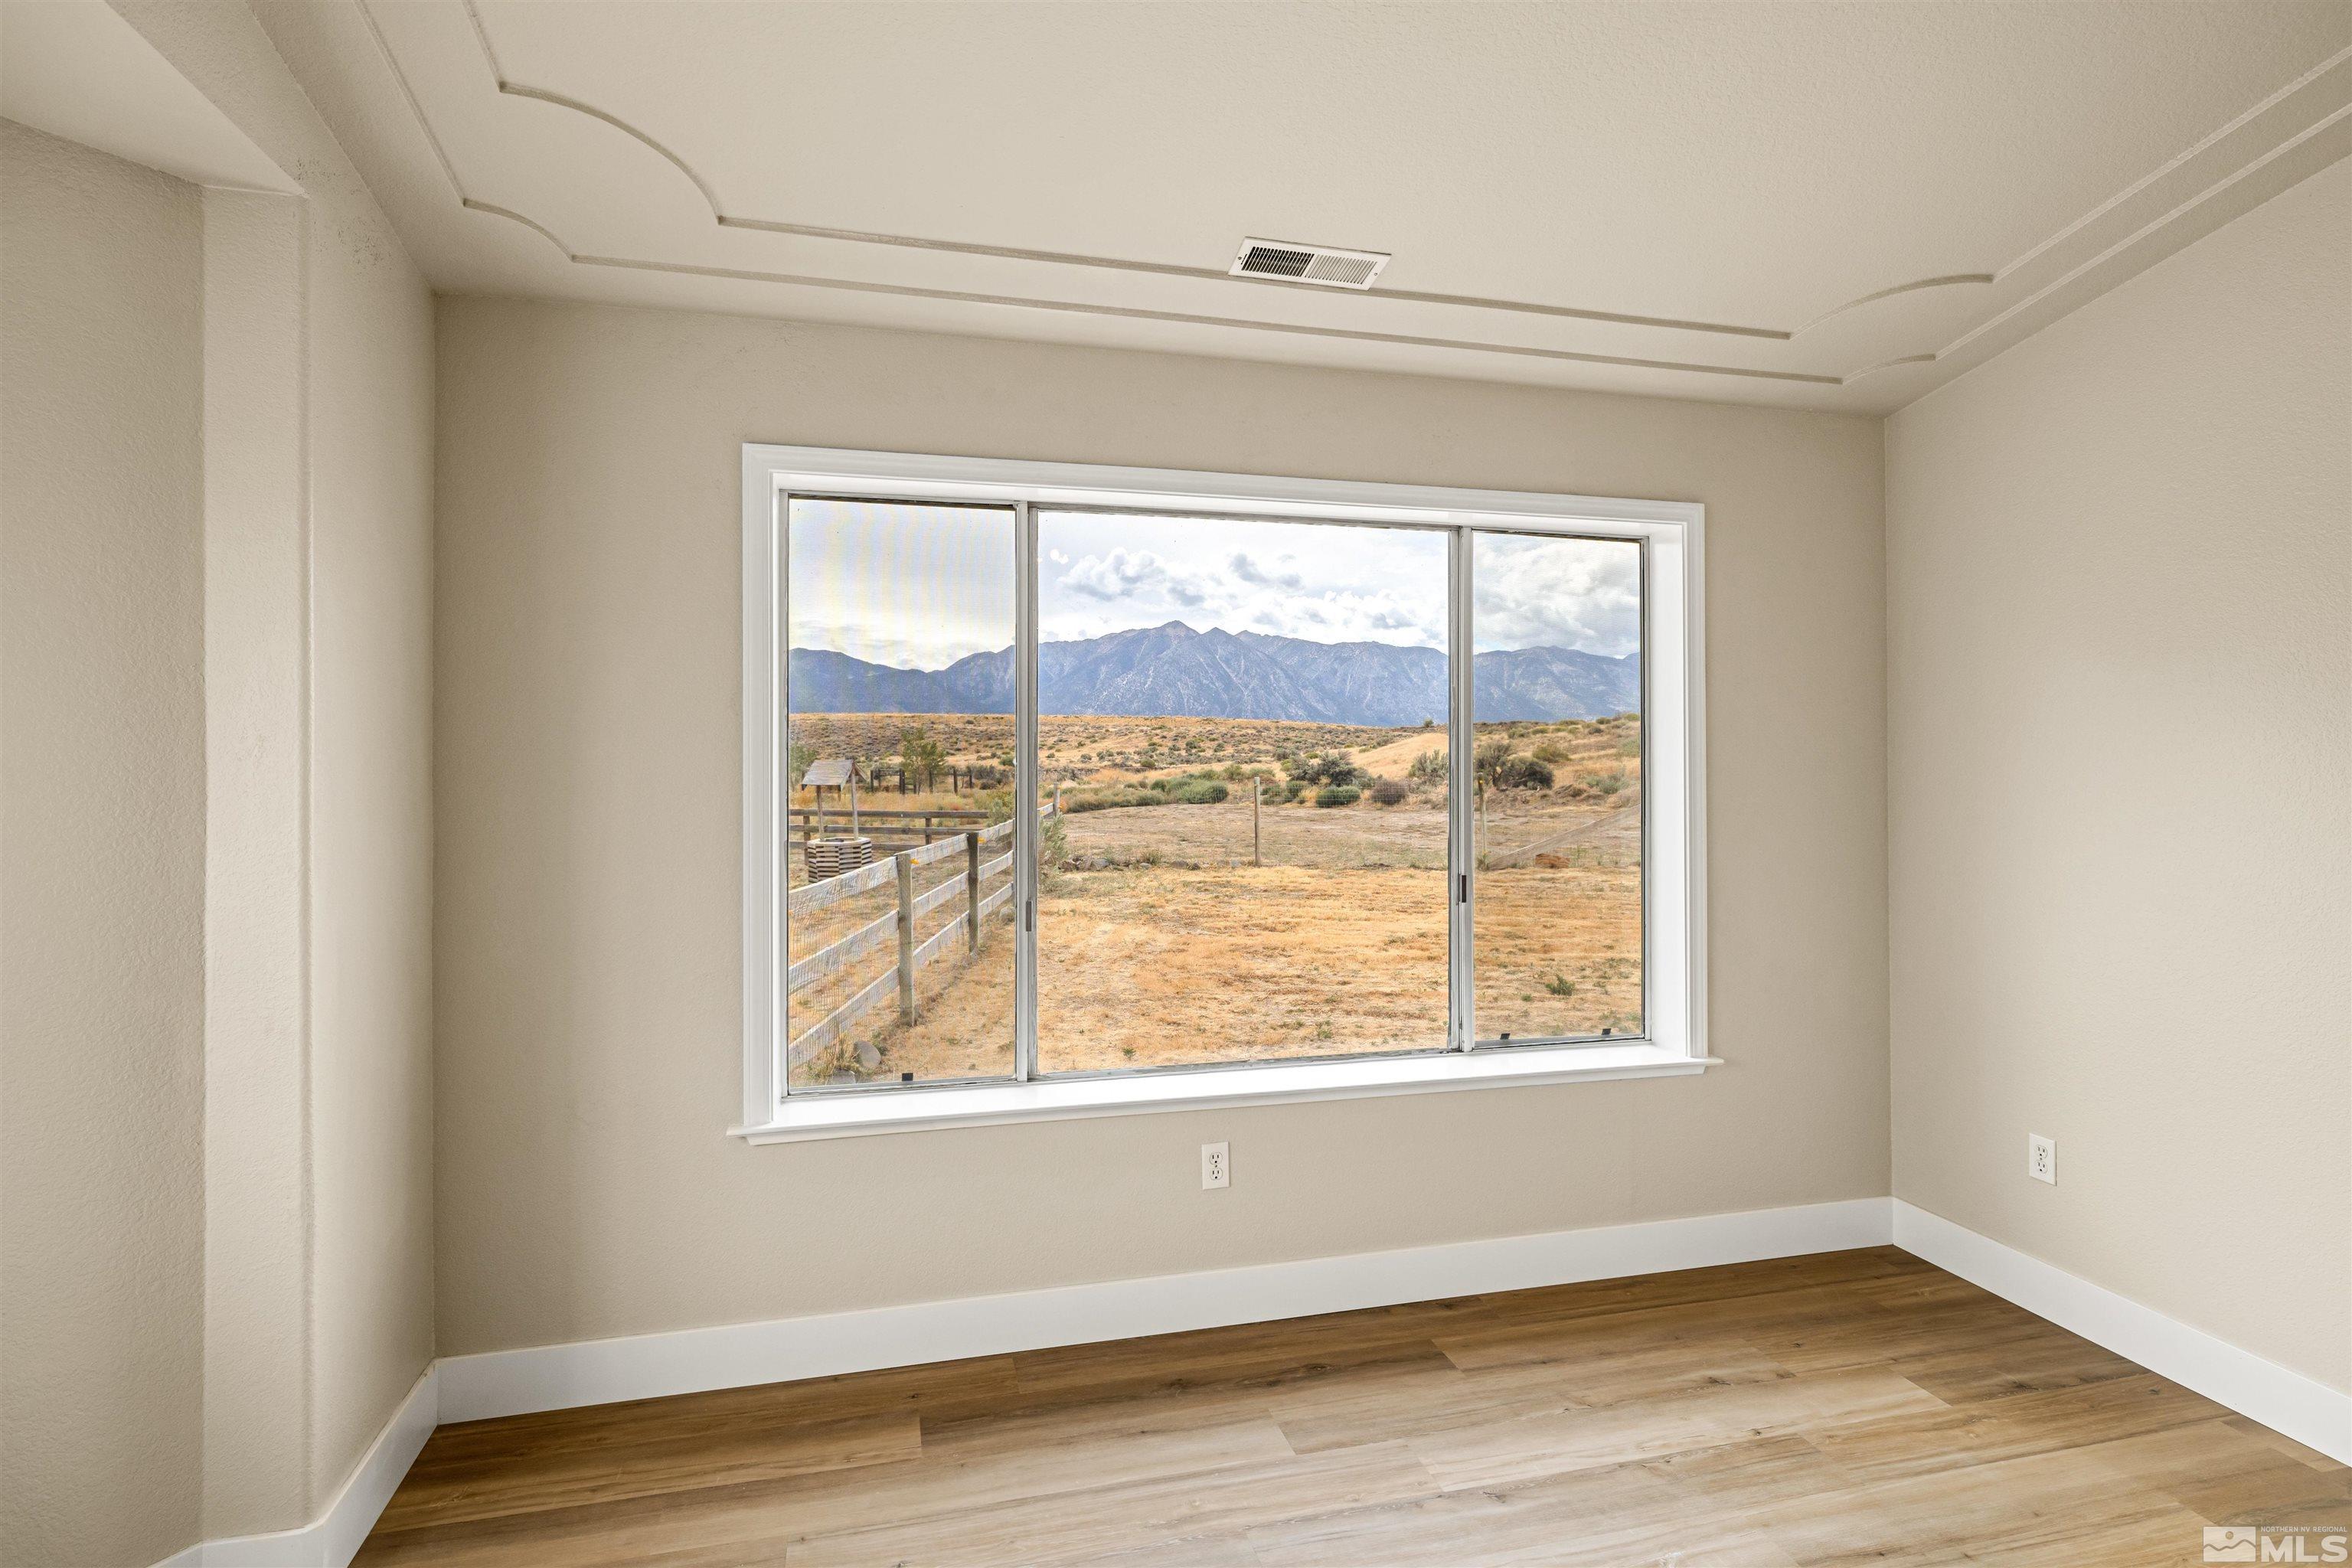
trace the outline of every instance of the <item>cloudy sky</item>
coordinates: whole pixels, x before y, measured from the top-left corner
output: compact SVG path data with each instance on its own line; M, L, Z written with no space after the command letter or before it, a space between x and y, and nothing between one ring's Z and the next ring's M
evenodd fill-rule
M1040 511L1040 639L1072 640L1167 622L1331 641L1444 647L1446 555L1443 534L1409 529ZM790 605L792 647L829 648L898 668L938 668L969 653L1004 647L1013 639L1013 532L1010 513L979 509L796 501L791 516ZM1622 542L1481 534L1475 543L1474 631L1477 650L1556 645L1618 657L1639 646L1638 547Z

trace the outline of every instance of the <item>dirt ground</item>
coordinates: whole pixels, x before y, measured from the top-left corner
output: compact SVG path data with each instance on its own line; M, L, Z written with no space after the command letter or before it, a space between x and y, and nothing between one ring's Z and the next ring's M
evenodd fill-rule
M1040 1068L1066 1071L1438 1047L1444 1044L1446 995L1445 810L1433 794L1394 807L1265 806L1258 815L1259 865L1251 864L1251 802L1241 793L1221 805L1150 806L1076 814L1065 819L1071 868L1042 879L1038 942ZM1482 862L1475 912L1475 1003L1481 1038L1639 1032L1641 951L1638 806L1623 792L1573 801L1556 792L1491 792L1481 825ZM919 976L917 1024L902 1027L890 1004L874 1010L853 1037L876 1048L878 1063L860 1068L851 1050L795 1074L796 1082L834 1077L940 1079L1006 1073L1012 1061L1013 944L1009 911L992 919L979 953L935 962ZM884 889L792 921L792 953L811 952L895 907L895 893ZM854 967L793 997L793 1030L798 1034L892 962L896 943L885 942ZM960 857L918 872L918 891L961 873ZM922 937L961 917L953 901L919 923Z

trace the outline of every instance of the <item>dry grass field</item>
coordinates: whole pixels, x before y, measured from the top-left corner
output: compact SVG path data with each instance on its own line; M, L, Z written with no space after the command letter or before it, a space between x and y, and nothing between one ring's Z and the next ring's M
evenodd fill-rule
M1252 777L1229 778L1224 800L1071 811L1044 846L1038 931L1040 1068L1049 1072L1442 1047L1447 998L1444 776L1411 786L1397 805L1316 805L1314 789L1281 805L1286 759L1339 752L1375 778L1407 782L1414 756L1444 751L1444 733L1235 721L1045 718L1040 751L1074 805L1087 795L1167 787L1181 779L1252 771L1267 780L1253 861ZM1639 724L1625 719L1479 728L1479 744L1543 760L1554 784L1481 791L1475 1002L1483 1039L1639 1032L1641 1022ZM902 1026L894 1004L877 1008L842 1046L795 1073L795 1081L985 1076L1010 1070L1013 946L1009 910L992 920L979 953L954 952L919 973L917 1023ZM871 726L871 744L919 727L961 762L982 761L1002 718L823 716ZM796 960L896 908L894 891L865 893L791 922L790 951ZM895 961L887 943L851 970L793 995L791 1030L795 1036ZM917 872L917 893L962 874L957 855ZM980 797L934 792L904 797L906 807L974 806ZM959 900L919 921L919 938L961 919Z

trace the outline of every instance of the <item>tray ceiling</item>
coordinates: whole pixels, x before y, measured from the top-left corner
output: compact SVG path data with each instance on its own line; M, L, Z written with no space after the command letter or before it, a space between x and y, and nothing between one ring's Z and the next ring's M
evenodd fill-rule
M2352 6L2342 4L1811 5L843 4L654 0L262 0L262 21L441 289L531 294L1874 412L1898 406L2352 149ZM1374 289L1358 294L1228 275L1244 236L1393 253Z

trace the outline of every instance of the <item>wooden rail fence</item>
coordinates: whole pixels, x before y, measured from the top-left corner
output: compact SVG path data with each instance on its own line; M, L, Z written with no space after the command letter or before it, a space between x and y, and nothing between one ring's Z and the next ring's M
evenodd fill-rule
M820 812L816 807L790 806L786 810L788 840L793 848L803 845L821 819L834 832L866 832L870 825L875 838L919 839L926 847L940 837L953 837L989 822L989 814L985 810L961 808L911 809L859 807L853 813L834 805Z
M787 895L787 916L808 914L859 894L896 885L896 907L788 966L787 996L847 967L896 938L897 960L787 1046L788 1065L801 1066L838 1042L861 1017L896 994L901 1019L911 1024L915 1017L915 977L924 966L950 952L960 935L966 952L978 952L985 920L1009 905L1014 886L1010 879L992 892L982 891L986 883L1013 869L1013 819L982 829L964 829L949 837L902 851L856 870L794 889ZM964 871L918 895L914 890L914 869L949 858L961 850L965 858ZM961 897L965 917L919 941L915 932L919 919ZM1000 843L1009 846L992 858L983 858L983 851ZM1041 807L1040 822L1052 818L1057 807Z

